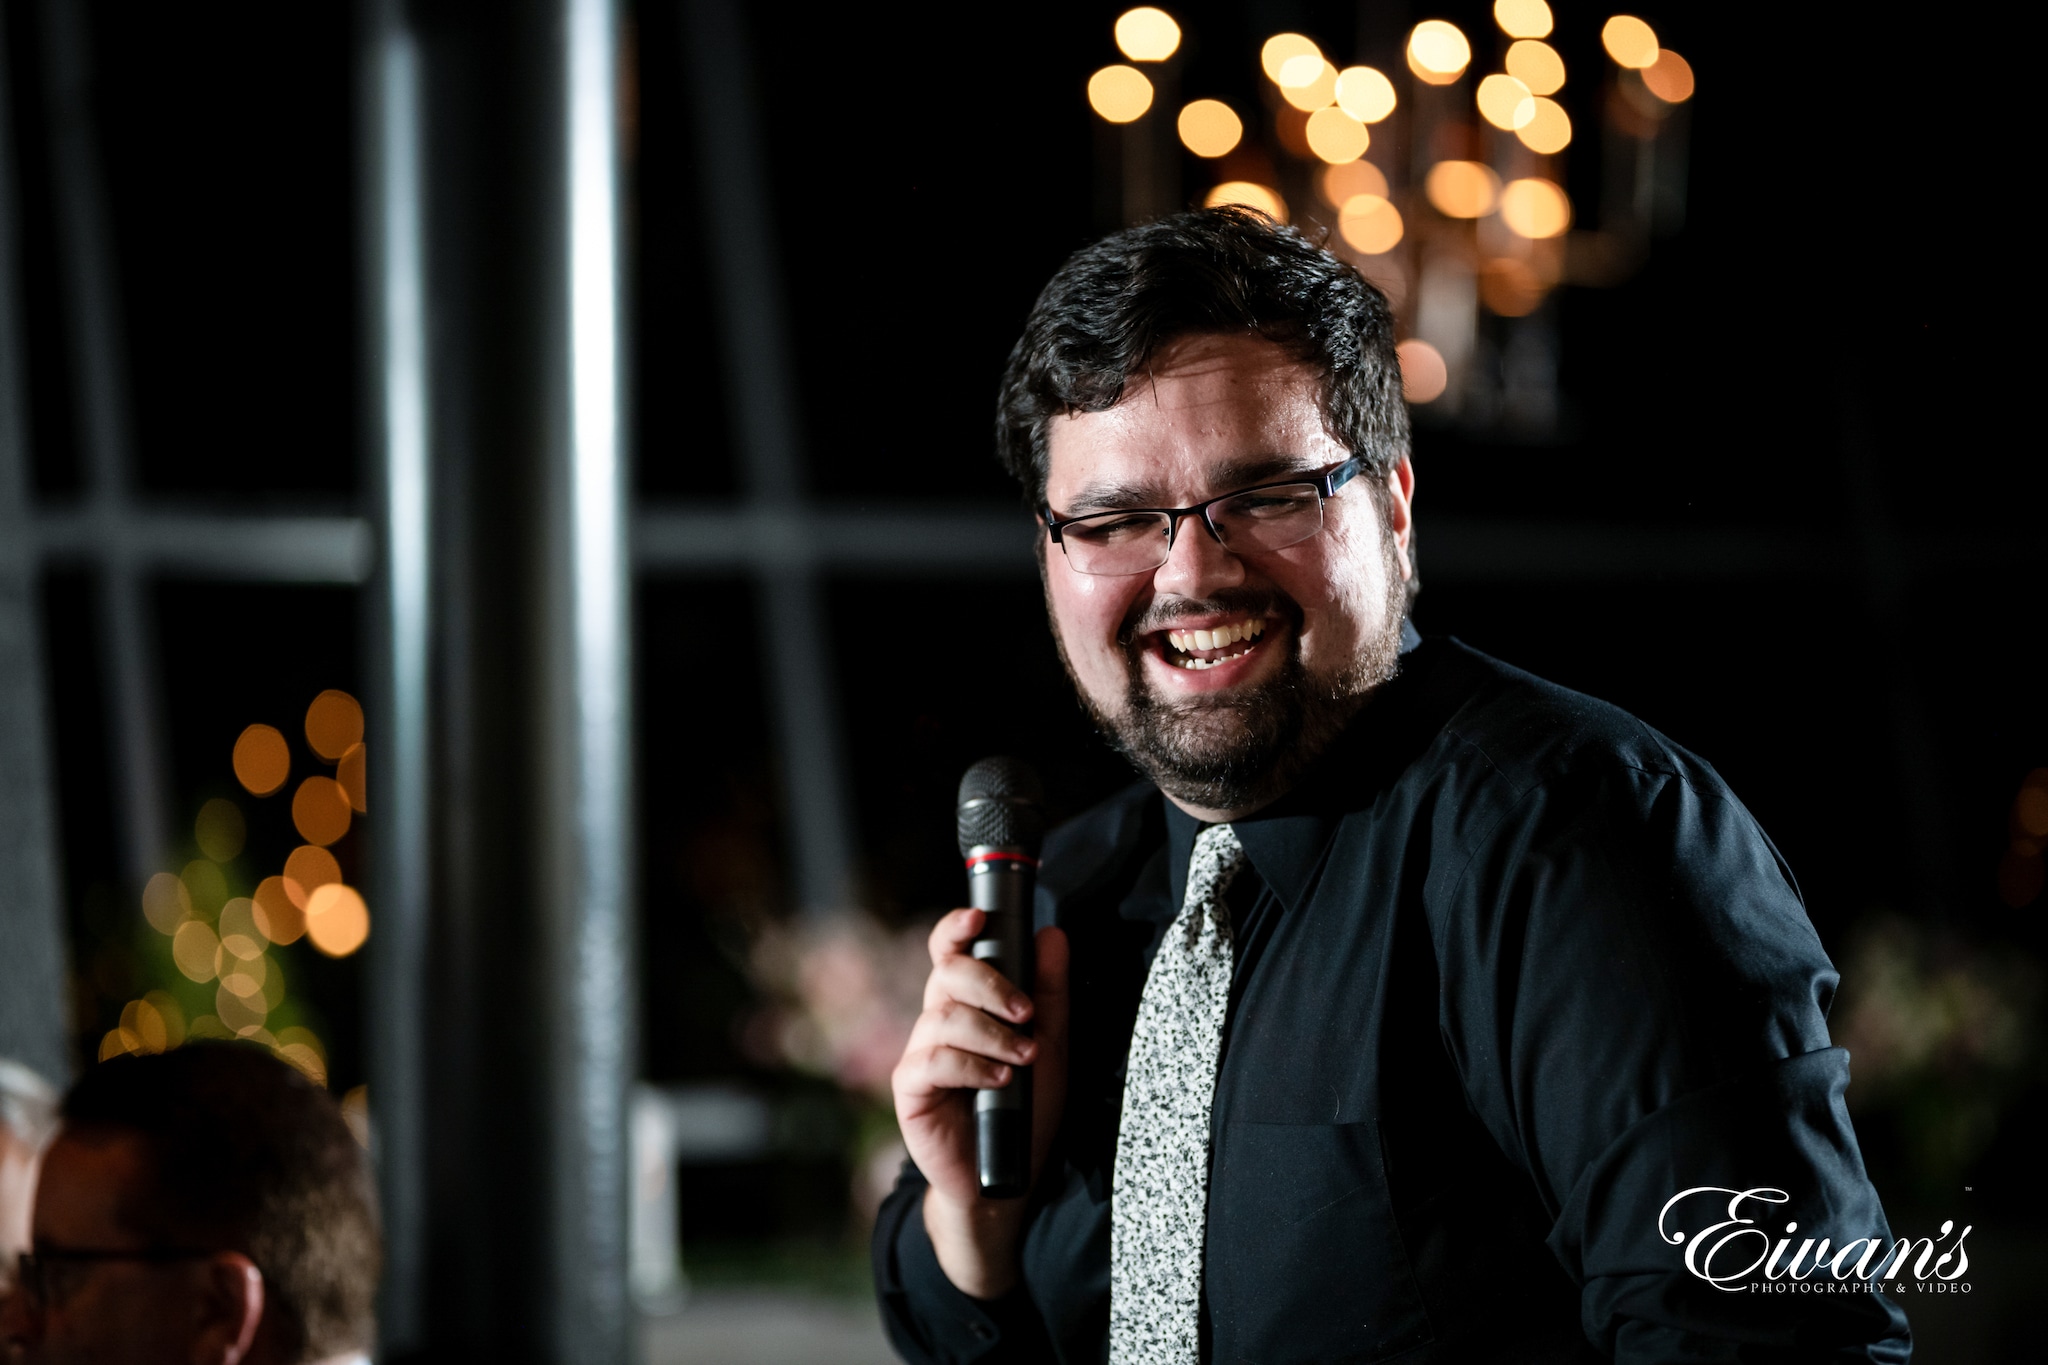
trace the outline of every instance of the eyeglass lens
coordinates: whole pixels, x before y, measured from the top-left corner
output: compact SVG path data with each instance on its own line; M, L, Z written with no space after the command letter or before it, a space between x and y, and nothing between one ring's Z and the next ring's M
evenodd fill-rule
M1321 495L1314 484L1299 484L1252 490L1211 505L1208 517L1224 547L1240 553L1282 549L1313 537L1322 527ZM1169 512L1104 513L1063 524L1061 542L1072 565L1080 572L1099 575L1133 574L1158 568L1169 558L1173 517Z

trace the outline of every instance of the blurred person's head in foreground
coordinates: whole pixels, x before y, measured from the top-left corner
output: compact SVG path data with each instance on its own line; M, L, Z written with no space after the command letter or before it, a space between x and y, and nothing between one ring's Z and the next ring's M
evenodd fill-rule
M368 1167L335 1102L299 1072L252 1044L197 1043L164 1054L115 1058L90 1071L63 1099L60 1130L45 1152L35 1201L32 1252L20 1261L20 1284L4 1311L4 1337L24 1361L65 1365L286 1365L349 1360L370 1349L380 1256L377 1219Z
M57 1094L53 1086L34 1070L14 1060L0 1057L0 1294L10 1287L18 1254L29 1249L36 1167L43 1146L56 1124Z

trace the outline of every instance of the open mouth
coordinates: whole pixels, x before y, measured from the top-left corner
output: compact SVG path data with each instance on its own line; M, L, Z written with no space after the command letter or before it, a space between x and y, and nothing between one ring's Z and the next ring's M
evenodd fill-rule
M1266 629L1266 621L1258 616L1203 629L1164 631L1167 648L1164 652L1168 662L1178 667L1191 670L1205 670L1241 657L1251 652Z

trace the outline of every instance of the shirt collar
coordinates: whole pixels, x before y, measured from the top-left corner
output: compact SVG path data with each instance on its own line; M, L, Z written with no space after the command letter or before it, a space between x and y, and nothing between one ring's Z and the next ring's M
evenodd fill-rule
M1325 850L1348 803L1341 798L1358 792L1356 779L1369 771L1371 752L1387 730L1403 728L1397 696L1405 673L1384 685L1371 704L1292 790L1268 807L1231 823L1253 869L1290 911L1300 906L1313 889ZM1159 799L1165 808L1167 865L1170 894L1169 920L1182 907L1194 841L1204 824L1162 795ZM1411 621L1403 620L1400 654L1406 656L1422 642ZM1331 788L1333 774L1348 776L1341 792Z

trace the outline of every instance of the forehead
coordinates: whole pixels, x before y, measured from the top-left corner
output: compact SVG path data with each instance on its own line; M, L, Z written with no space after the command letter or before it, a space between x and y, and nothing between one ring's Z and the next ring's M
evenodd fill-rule
M1161 349L1144 370L1131 375L1118 402L1108 410L1055 417L1048 426L1048 501L1057 509L1069 508L1075 499L1115 490L1192 500L1216 481L1241 482L1231 476L1265 466L1316 467L1344 457L1324 428L1316 372L1270 341L1252 334L1202 334L1181 338Z
M146 1156L140 1139L128 1134L67 1130L60 1132L44 1155L38 1182L34 1218L34 1240L39 1244L79 1247L128 1245L138 1239L127 1228L121 1211L144 1181Z

